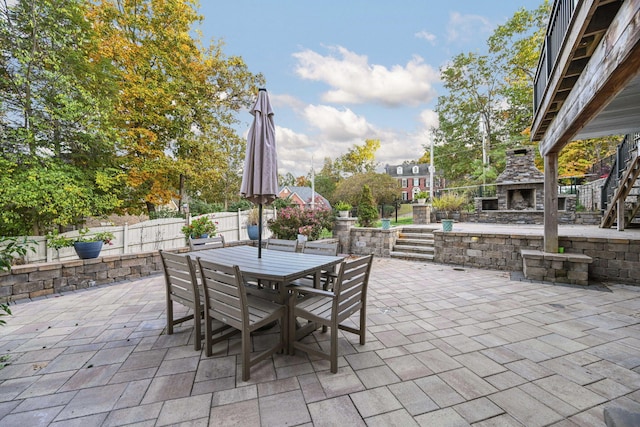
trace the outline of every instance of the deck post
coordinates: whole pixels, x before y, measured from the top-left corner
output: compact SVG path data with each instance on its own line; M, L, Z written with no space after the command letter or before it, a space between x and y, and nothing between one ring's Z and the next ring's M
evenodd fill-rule
M558 246L558 188L557 184L558 178L558 154L554 152L544 155L544 252L556 253Z

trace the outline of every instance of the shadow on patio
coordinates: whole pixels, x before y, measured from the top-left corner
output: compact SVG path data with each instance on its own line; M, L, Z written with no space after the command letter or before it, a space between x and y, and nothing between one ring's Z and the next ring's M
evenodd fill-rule
M603 425L603 407L614 406L640 412L640 287L615 284L598 287L564 286L511 280L508 273L384 258L375 260L369 287L367 345L359 346L355 334L340 335L339 372L331 375L328 361L311 359L300 351L294 356L275 355L252 369L250 382L240 381L239 336L214 348L214 358L193 350L191 322L177 327L174 335L165 335L165 301L163 275L13 305L5 327L0 328L0 354L9 356L9 364L0 370L0 425L164 425L184 423L191 425L295 425L309 423L317 425L564 425ZM254 348L259 349L277 327L254 338ZM328 335L317 331L308 338L326 346Z

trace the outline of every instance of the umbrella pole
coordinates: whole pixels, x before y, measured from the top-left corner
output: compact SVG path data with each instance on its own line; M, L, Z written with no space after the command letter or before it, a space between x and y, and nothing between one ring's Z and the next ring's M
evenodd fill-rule
M262 225L263 206L261 202L259 205L259 219L258 228L259 232L258 241L258 258L261 258L262 241L263 223Z

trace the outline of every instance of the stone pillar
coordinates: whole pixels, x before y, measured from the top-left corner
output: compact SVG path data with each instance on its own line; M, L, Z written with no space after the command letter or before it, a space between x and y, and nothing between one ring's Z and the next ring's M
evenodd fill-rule
M346 218L342 218L338 217L335 220L332 236L338 239L339 245L339 253L350 253L351 244L350 231L355 225L357 221L357 218L351 217Z
M430 224L431 214L431 206L424 204L413 204L413 224Z
M558 178L558 153L550 153L544 156L544 252L556 253L558 246L558 188L557 184Z

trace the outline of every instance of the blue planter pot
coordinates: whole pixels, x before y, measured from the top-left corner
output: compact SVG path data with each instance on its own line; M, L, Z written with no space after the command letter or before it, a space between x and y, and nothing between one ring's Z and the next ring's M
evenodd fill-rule
M97 258L99 255L103 246L103 241L98 241L94 242L74 242L74 248L77 254L80 259L88 259Z
M247 228L247 232L250 240L258 240L259 234L258 225L248 225Z
M390 219L382 219L381 222L381 227L383 230L387 230L390 229Z
M441 220L442 222L443 230L444 232L448 232L452 231L453 227L454 220L452 219L443 219Z

